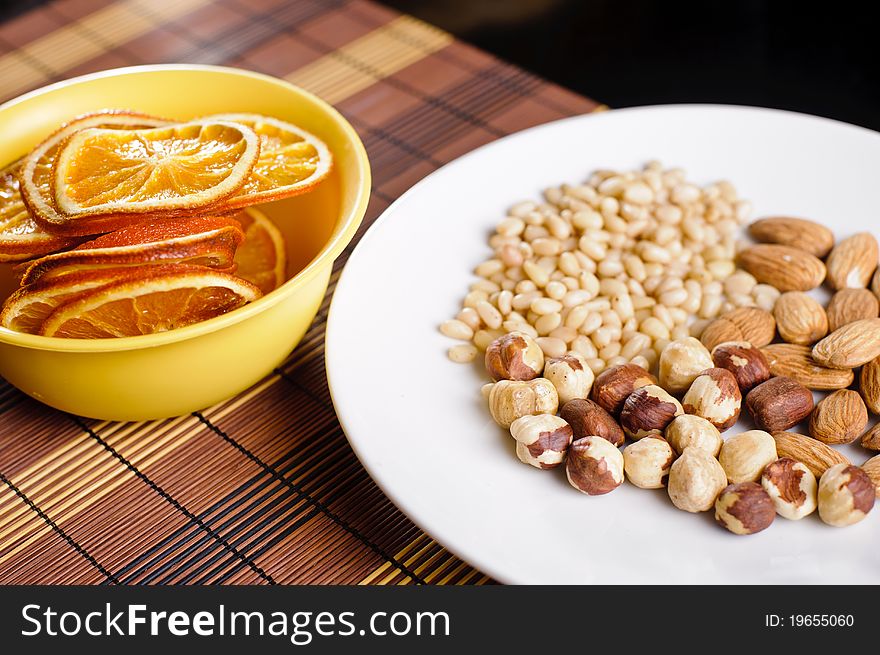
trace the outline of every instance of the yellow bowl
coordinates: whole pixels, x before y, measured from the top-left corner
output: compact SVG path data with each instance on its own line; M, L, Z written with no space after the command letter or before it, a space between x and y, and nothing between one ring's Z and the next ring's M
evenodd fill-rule
M371 184L369 164L364 148L354 129L337 111L313 95L276 78L232 68L183 65L159 65L116 69L57 83L0 105L0 167L22 156L61 123L77 115L106 108L127 108L167 117L187 119L211 113L258 112L292 122L324 139L334 154L334 172L311 193L261 206L286 235L290 278L277 290L238 310L192 326L158 334L116 339L76 340L27 335L0 328L0 374L25 393L53 407L87 417L114 420L141 420L174 416L204 408L244 390L273 370L300 341L316 314L328 286L333 262L353 237L367 208ZM5 298L16 284L10 266L0 266L0 298Z

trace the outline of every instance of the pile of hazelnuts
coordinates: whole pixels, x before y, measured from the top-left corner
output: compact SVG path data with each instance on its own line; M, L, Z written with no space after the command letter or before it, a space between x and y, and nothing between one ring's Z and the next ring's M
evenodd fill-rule
M787 519L798 520L817 510L824 522L838 527L861 521L874 506L876 488L863 469L842 462L819 471L789 457L778 457L776 435L807 417L813 407L810 391L787 377L771 377L765 356L748 342L719 343L711 352L697 339L690 337L669 342L659 357L659 379L637 364L629 363L608 368L596 377L578 352L546 359L541 347L527 334L511 331L492 342L485 353L485 367L494 381L483 388L493 419L515 439L518 459L541 470L564 466L569 484L587 495L609 494L626 480L644 489L666 488L674 506L689 513L714 509L717 522L735 534L752 534L769 527L777 514ZM736 424L744 401L758 427L723 440L721 433Z

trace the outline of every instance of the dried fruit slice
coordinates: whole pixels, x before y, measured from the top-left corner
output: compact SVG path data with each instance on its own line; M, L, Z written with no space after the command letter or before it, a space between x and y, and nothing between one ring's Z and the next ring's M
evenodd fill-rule
M77 271L125 266L142 266L152 264L183 263L201 265L228 272L234 271L234 253L245 236L236 220L226 217L198 217L169 218L127 227L84 243L72 250L45 256L29 264L22 275L21 284L26 285L42 279L52 279Z
M104 214L140 214L182 210L193 211L212 205L235 193L242 187L253 168L260 151L259 139L253 130L240 124L220 121L196 121L148 129L126 130L95 128L82 129L71 135L57 156L54 172L54 188L57 207L71 221Z
M282 284L286 279L286 247L283 235L267 216L258 210L250 208L233 216L241 225L245 235L244 241L236 250L234 261L237 265L236 275L256 285L265 294L270 292Z
M242 188L225 202L223 206L238 208L301 194L309 190L326 177L332 168L332 156L327 146L315 136L289 123L277 119L255 114L238 113L212 116L205 119L230 121L247 126L259 135L261 146L260 155L254 169Z
M54 165L61 147L71 135L80 130L88 128L139 129L167 124L163 119L128 111L106 111L81 116L64 125L46 139L23 159L19 173L22 197L34 219L42 228L51 233L69 235L82 235L95 234L111 229L113 222L112 217L106 217L101 221L71 222L56 208L52 186Z
M30 334L38 334L45 319L58 306L78 294L107 285L131 274L132 268L114 268L78 271L55 279L41 280L16 290L6 301L0 311L0 325L9 329ZM168 265L167 268L174 268L176 265Z
M195 266L177 266L173 272L161 267L133 271L128 278L81 294L57 307L43 323L41 333L45 336L73 338L105 338L135 336L167 331L210 319L238 308L260 297L259 289L245 280L207 268Z
M75 244L76 240L62 237L48 233L38 226L25 205L21 196L18 175L21 162L18 161L0 170L0 262L11 262L27 260Z

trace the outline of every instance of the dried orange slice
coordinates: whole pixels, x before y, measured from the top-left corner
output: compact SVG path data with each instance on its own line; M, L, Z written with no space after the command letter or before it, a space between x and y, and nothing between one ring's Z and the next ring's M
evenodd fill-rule
M259 210L250 208L233 215L241 225L245 235L244 240L236 251L234 260L237 265L235 275L256 285L265 294L270 292L282 284L286 279L286 249L284 237L272 221Z
M238 308L260 297L259 289L245 280L207 268L192 266L177 266L172 272L162 267L135 270L129 278L81 294L57 307L43 322L41 333L45 336L73 338L105 338L134 336L166 331L186 326L218 316Z
M102 236L82 244L75 249L45 256L30 263L22 274L21 285L27 285L42 279L52 279L77 271L125 266L135 267L154 264L183 263L201 265L230 272L234 270L234 253L245 236L236 220L226 217L196 217L186 218L165 218L150 223L130 226Z
M164 120L130 111L106 111L81 116L64 125L40 144L23 159L19 173L22 197L37 224L50 233L70 235L82 235L95 234L112 229L115 223L110 216L102 220L79 223L70 221L59 212L55 204L53 191L54 165L61 147L72 134L82 129L97 127L119 129L140 129L167 124Z
M260 155L254 169L242 188L224 203L225 207L238 208L301 194L309 190L328 175L332 167L332 156L327 146L315 136L291 124L277 119L254 114L239 113L212 116L204 119L230 121L247 126L259 135L261 146Z
M86 128L72 134L57 156L54 172L55 203L71 223L85 217L113 214L140 214L182 210L193 211L212 205L234 194L243 186L259 156L260 142L253 130L240 124L222 121L197 121L148 129L129 130Z
M74 244L78 241L47 233L37 225L25 205L21 196L18 175L20 160L0 170L0 262L11 262L27 260Z
M38 334L44 320L60 304L81 293L107 285L131 274L131 268L111 268L75 272L55 279L41 280L16 290L6 301L0 311L0 325L9 329L30 334ZM172 269L174 264L167 267Z

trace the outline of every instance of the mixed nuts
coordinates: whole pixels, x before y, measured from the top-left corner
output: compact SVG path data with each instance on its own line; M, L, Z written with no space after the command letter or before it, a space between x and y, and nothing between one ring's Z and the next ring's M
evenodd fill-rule
M880 455L856 467L834 445L856 443L869 451L880 451L880 423L869 426L869 414L880 414L880 249L873 235L861 232L837 243L830 229L800 217L769 217L751 223L748 232L758 244L737 243L733 231L748 215L748 206L725 181L702 188L685 182L683 172L650 163L644 170L625 173L598 171L586 184L547 189L544 203L526 202L513 207L490 240L495 256L477 267L478 277L456 318L441 325L442 334L468 343L449 349L453 361L470 361L483 350L485 369L494 382L483 389L494 421L511 432L519 460L540 469L564 467L569 484L586 495L607 495L627 480L640 489L666 489L673 506L688 512L715 511L716 522L735 534L754 534L769 527L776 516L800 521L815 511L828 525L845 526L859 522L872 510L880 481ZM722 438L742 415L751 418L756 428ZM825 282L834 293L825 305L809 293ZM807 435L789 431L805 421ZM814 404L814 391L829 392Z

